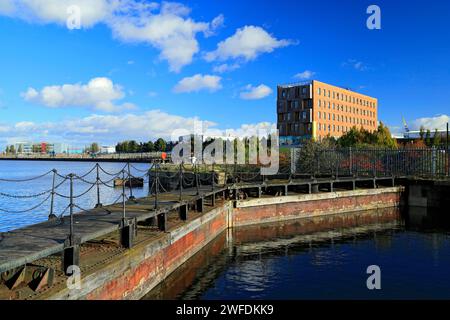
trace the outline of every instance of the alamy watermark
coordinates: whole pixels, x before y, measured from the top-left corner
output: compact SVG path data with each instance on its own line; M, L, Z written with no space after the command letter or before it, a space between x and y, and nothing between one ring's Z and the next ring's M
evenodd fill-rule
M367 8L366 13L371 15L367 18L366 25L369 30L380 30L381 28L381 10L379 6L377 5L371 5Z
M80 29L81 29L81 9L80 7L75 5L70 5L72 6L67 7L67 11L68 17L66 21L66 25L69 30Z
M380 290L381 288L381 270L379 266L377 265L371 265L367 267L366 273L371 275L367 278L366 283L366 285L369 290Z
M194 121L192 130L182 129L177 129L172 132L172 141L180 141L174 147L171 153L172 162L176 164L184 163L209 164L257 164L261 165L261 175L273 175L278 173L279 167L279 137L278 130L272 127L264 129L255 129L251 136L244 139L234 136L231 130L226 130L223 132L217 132L212 136L205 129L202 121ZM204 147L203 143L206 137L211 137L211 142Z

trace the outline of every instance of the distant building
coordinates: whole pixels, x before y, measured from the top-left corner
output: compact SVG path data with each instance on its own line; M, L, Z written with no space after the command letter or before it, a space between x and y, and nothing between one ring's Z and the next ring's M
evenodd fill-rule
M115 146L101 146L100 153L105 154L111 154L116 153L116 149Z
M280 145L297 145L308 139L319 139L329 136L338 138L354 126L371 131L377 130L377 114L378 102L375 98L352 91L348 89L324 83L316 80L302 83L282 85L277 86L277 126L280 136Z
M61 143L35 142L20 142L15 144L15 149L18 154L60 154L69 153L70 148L67 144Z

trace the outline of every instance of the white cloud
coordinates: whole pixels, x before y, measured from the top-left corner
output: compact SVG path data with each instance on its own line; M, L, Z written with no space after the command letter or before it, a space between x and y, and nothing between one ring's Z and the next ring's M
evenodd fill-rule
M101 77L91 79L87 84L68 84L47 86L38 91L30 86L27 91L22 93L22 97L27 101L53 108L66 107L91 107L97 110L108 112L116 112L121 110L134 108L134 105L130 103L115 104L115 101L125 97L122 87L113 83L109 78Z
M226 136L239 137L261 135L268 131L276 129L276 125L265 122L254 124L244 124L236 128L218 129L217 123L195 117L184 117L164 112L160 110L151 110L140 114L130 113L122 115L101 115L95 114L81 118L74 118L56 122L48 122L38 123L25 121L14 124L0 124L0 144L10 144L21 141L34 141L63 142L80 146L88 144L95 141L104 144L115 144L119 141L128 140L147 141L162 137L169 140L175 130L185 130L194 133L200 121L206 136Z
M167 61L171 71L179 72L182 67L191 63L194 55L199 51L199 45L197 39L197 33L203 33L206 37L214 34L215 30L222 26L224 20L223 15L219 15L210 22L197 22L189 17L190 8L182 4L164 1L160 4L152 2L144 2L136 0L4 0L0 6L0 15L4 15L19 18L30 22L45 23L54 23L65 26L70 15L67 10L71 5L79 6L81 14L81 28L88 28L98 23L103 23L111 29L114 37L124 42L148 43L160 51L160 59Z
M410 123L410 130L419 130L422 125L425 129L431 129L429 130L434 131L436 129L441 130L445 130L446 128L446 124L450 122L450 116L446 115L442 114L444 115L438 115L434 117L427 117L421 118L414 120Z
M6 0L2 0L3 4L0 7L0 14L12 17L16 17L30 22L47 23L56 23L61 25L65 25L70 15L68 8L74 5L80 8L82 28L88 28L107 19L113 12L119 6L120 2L116 0Z
M173 88L173 92L178 93L197 92L201 90L207 90L211 92L217 91L222 88L221 81L221 77L213 75L207 75L197 74L190 77L186 77L179 81L177 85Z
M246 61L252 60L261 54L272 52L274 49L284 47L290 45L292 42L288 40L278 40L260 27L250 25L236 30L235 34L226 39L218 44L216 50L205 54L205 59L208 61L214 61L218 60L223 61L229 59L242 59Z
M358 71L365 71L369 69L369 68L364 62L356 60L357 59L348 59L347 61L342 63L342 66L349 66L353 68Z
M301 80L308 80L312 78L316 73L312 71L308 70L305 70L305 71L298 73L295 76L294 74L294 78Z
M264 98L268 96L272 93L272 89L266 85L262 84L258 86L254 87L250 84L245 87L245 91L244 91L240 93L240 97L241 99L250 100L255 100Z
M226 64L221 64L213 67L213 71L219 73L223 73L232 71L237 69L240 68L240 65L236 63L232 64L229 64L225 63Z

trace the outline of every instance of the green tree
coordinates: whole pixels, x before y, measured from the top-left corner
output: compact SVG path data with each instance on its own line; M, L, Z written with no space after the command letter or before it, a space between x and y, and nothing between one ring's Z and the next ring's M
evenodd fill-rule
M10 153L15 154L16 153L15 146L13 145L11 145L9 151L10 149Z
M165 151L166 151L166 141L164 139L160 138L159 139L158 138L154 144L155 150L160 152Z
M22 153L23 151L23 149L22 144L19 144L18 151L18 153Z
M100 152L100 148L98 143L95 142L91 144L89 148L90 153L94 153L93 154Z
M431 146L431 132L428 128L425 135L425 142L426 146Z
M441 144L441 136L439 132L438 133L438 129L436 129L433 137L432 144L434 146L440 146Z
M7 145L5 149L5 151L7 154L10 153L10 147Z
M419 137L420 135L420 140L424 140L425 133L425 129L423 125L420 127Z

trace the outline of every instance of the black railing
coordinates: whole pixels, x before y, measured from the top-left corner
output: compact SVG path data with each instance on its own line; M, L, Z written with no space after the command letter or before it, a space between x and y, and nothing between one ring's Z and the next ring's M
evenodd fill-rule
M300 148L293 152L294 156L295 170L295 174L305 174L313 176L384 176L407 177L420 177L437 178L450 176L450 150L442 148L397 149L399 150L377 148L369 149L344 148L338 149L320 149Z

